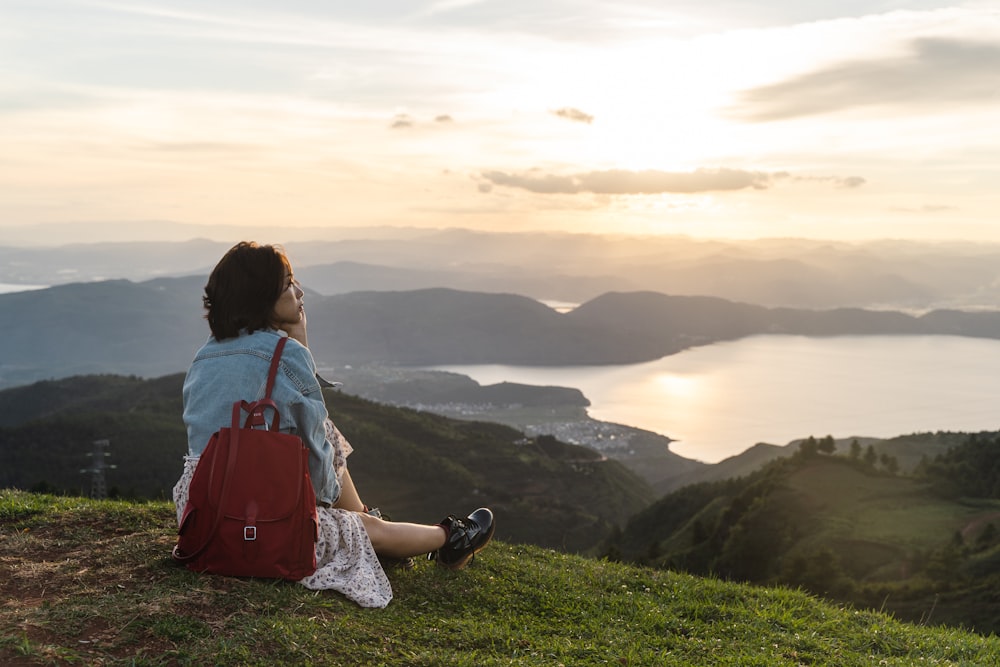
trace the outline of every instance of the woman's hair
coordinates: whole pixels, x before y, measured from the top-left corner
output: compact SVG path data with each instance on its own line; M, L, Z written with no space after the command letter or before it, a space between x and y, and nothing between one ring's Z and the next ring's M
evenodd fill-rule
M254 242L240 242L229 250L218 263L212 272L204 289L203 303L207 311L206 316L213 336L218 340L237 337L243 329L251 332L270 327L274 307L284 289L286 275L291 273L290 263L280 246L260 245Z

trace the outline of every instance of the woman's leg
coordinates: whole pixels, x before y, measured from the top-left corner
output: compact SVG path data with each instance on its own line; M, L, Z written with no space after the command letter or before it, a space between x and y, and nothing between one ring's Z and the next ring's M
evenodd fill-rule
M389 522L367 514L368 508L361 500L349 472L345 469L341 478L341 495L334 507L357 512L361 518L376 553L380 556L397 559L403 559L442 550L439 554L439 562L452 569L459 569L465 566L471 556L485 547L492 537L494 525L492 511L482 507L464 520L450 516L444 521L449 526L393 522ZM447 543L449 548L441 550Z
M445 545L447 533L444 527L439 525L427 525L386 521L361 512L360 516L376 553L381 556L400 559L424 554L436 551Z
M336 508L359 512L366 512L368 508L361 500L351 477L349 470L345 468L340 479L341 493L339 498L333 506Z
M406 558L435 551L444 545L447 533L441 525L426 525L409 523L389 522L367 514L368 509L361 499L348 470L345 469L341 478L341 495L334 507L359 513L376 553L389 558Z

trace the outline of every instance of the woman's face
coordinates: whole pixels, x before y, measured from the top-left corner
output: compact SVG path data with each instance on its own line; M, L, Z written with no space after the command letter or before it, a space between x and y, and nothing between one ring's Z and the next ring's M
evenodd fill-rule
M284 282L284 288L275 305L273 315L274 324L280 329L284 325L299 323L304 316L303 291L291 273L286 271Z

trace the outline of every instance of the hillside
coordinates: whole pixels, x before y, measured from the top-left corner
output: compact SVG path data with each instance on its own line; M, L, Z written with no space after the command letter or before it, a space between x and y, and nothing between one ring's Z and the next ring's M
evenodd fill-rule
M571 556L541 549L495 542L462 573L449 573L423 561L412 571L389 571L396 599L384 610L362 610L334 593L315 593L293 584L195 575L171 563L168 553L174 540L172 507L163 503L133 504L0 491L0 663L11 665L372 665L400 666L447 665L483 667L497 665L734 665L866 667L870 665L991 665L1000 661L1000 639L952 629L905 624L880 613L845 609L787 589L755 587Z
M932 612L937 620L989 632L1000 631L1000 606L991 592L1000 580L1000 537L1000 497L996 487L998 439L986 433L981 437L965 435L967 443L923 464L917 476L898 476L885 471L896 464L890 457L875 465L876 457L833 456L802 450L791 457L775 461L745 477L691 485L664 497L629 521L619 547L625 559L701 574L712 573L742 581L801 586L816 593L863 607L883 607L913 621Z
M583 411L591 403L578 388L539 386L507 382L484 386L467 376L456 373L376 366L337 368L335 379L343 383L343 390L378 402L408 406L459 403L467 405L516 405L528 408L542 409L558 407Z
M93 373L135 374L150 377L184 370L198 347L208 336L207 326L202 317L200 298L204 278L154 280L141 283L119 280L61 285L47 289L0 295L0 308L5 316L0 321L0 336L6 343L0 362L0 387L15 386L41 379Z
M367 363L394 366L419 366L471 363L546 365L621 364L653 360L694 346L756 334L825 335L953 335L1000 338L1000 311L935 311L919 316L897 312L851 308L813 310L765 307L713 297L681 296L652 292L607 292L564 314L530 298L513 294L468 292L436 288L395 292L360 292L323 296L311 291L306 298L310 327L310 342L319 366L328 368ZM193 354L208 336L200 300L204 278L160 278L140 283L123 280L69 284L27 292L0 294L0 335L6 343L0 362L0 387L24 384L40 379L101 372L152 377L185 370Z
M604 460L588 448L524 437L523 433L502 425L458 420L380 404L327 389L325 396L332 416L356 450L350 459L352 475L368 504L378 506L398 520L431 522L463 508L491 504L501 522L501 539L581 552L593 549L637 511L654 500L647 483L617 462ZM187 443L181 416L181 374L150 380L112 376L82 376L0 391L0 487L81 492L90 488L90 476L80 472L91 465L87 457L95 440L106 439L111 443L109 463L118 466L105 474L110 492L130 497L167 499L180 472Z

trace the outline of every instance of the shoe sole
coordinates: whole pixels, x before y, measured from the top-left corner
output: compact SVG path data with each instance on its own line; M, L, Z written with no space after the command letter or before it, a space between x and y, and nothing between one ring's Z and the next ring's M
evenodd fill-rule
M486 540L480 546L464 556L459 560L451 564L445 564L439 558L437 562L439 565L451 571L457 571L463 569L475 555L484 549L491 542L495 529L496 525L495 521L491 526Z

